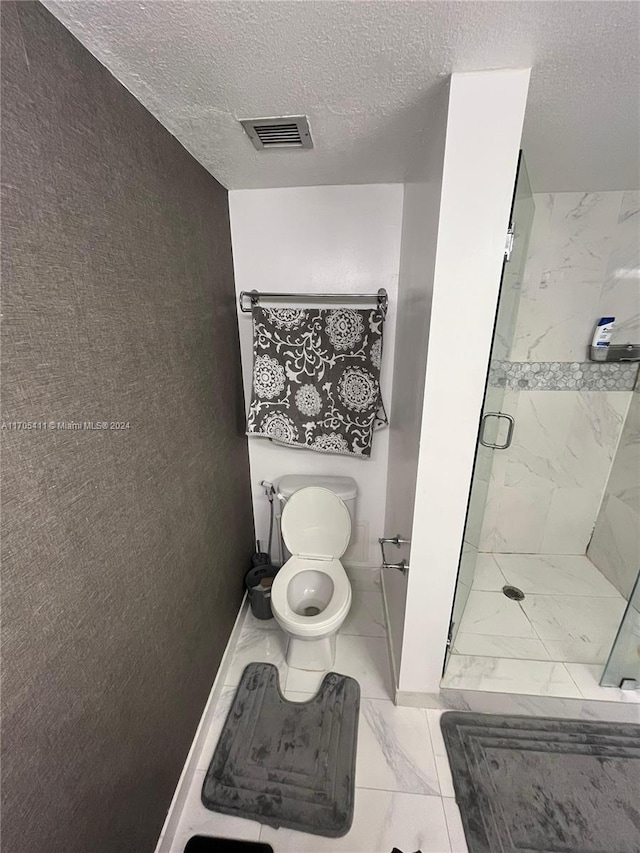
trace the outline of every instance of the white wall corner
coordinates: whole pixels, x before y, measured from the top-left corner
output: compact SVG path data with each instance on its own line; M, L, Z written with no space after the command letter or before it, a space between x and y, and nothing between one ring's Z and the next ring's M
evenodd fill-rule
M398 689L406 693L436 693L439 689L459 560L498 294L531 69L452 74L450 86L427 361L410 562Z

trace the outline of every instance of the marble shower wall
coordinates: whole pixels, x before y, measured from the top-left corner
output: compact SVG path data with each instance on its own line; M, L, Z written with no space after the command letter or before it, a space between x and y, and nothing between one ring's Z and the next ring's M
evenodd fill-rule
M502 411L515 416L516 426L511 447L494 453L489 490L479 550L493 552L565 554L584 554L593 529L631 396L629 392L605 391L521 391L506 390Z
M616 316L616 328L613 341L619 343L640 343L640 284L636 270L640 265L640 194L636 191L618 192L534 194L536 208L527 261L523 278L514 338L509 357L511 362L584 362L596 322L602 316Z
M506 389L502 411L515 416L516 424L511 448L493 454L487 502L479 542L480 551L562 554L584 554L591 537L637 376L636 365L592 365L585 358L598 317L610 314L618 318L614 342L640 342L640 284L636 271L640 265L640 193L620 192L535 194L536 207L511 349L505 358L503 340L497 347L488 384Z
M616 454L591 542L587 554L591 560L627 600L640 570L640 393L634 393Z

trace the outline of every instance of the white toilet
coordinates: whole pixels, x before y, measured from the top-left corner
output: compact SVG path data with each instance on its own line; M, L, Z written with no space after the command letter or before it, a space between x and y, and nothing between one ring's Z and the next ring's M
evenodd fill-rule
M321 671L330 669L334 663L336 634L350 610L352 595L350 582L340 561L350 542L352 527L350 512L345 503L331 489L315 486L307 486L296 490L286 502L282 511L281 526L282 537L291 556L277 573L271 591L271 604L274 617L280 626L289 636L286 660L291 667L307 670Z

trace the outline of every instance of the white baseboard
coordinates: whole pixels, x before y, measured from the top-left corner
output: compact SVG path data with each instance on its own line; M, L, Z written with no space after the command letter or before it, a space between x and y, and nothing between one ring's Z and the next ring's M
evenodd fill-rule
M183 808L188 794L196 767L213 717L213 713L225 680L229 667L244 621L248 608L247 597L245 593L213 684L178 782L154 853L169 853Z

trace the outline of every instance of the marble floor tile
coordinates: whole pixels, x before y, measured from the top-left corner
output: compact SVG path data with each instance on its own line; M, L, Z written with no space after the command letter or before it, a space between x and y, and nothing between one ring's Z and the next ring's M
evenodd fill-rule
M259 840L261 824L257 822L225 815L207 809L201 804L200 794L204 780L206 770L197 770L194 775L186 802L170 848L171 853L183 853L184 849L189 838L198 834L243 840L255 841Z
M476 555L475 568L472 585L472 589L487 591L500 591L506 583L504 576L500 569L495 555L481 552Z
M564 554L559 555L535 554L495 554L495 561L509 584L519 587L525 594L591 596L620 598L620 594L587 557Z
M451 849L442 799L438 797L356 788L354 818L350 831L342 838L325 838L282 828L276 830L266 826L262 828L260 839L271 844L275 853L389 853L394 846L409 853L419 850L423 853L450 853Z
M243 628L251 629L272 630L281 630L275 618L265 620L257 619L252 612L250 608L247 612L243 626Z
M359 567L344 567L353 590L360 589L367 591L379 590L381 585L380 568Z
M391 791L439 796L438 777L428 724L422 709L395 706L391 700L362 698L360 706L356 768L356 786ZM306 702L315 694L286 690L284 694L286 699L296 702Z
M470 689L493 692L514 693L580 698L581 694L568 672L564 664L551 661L521 660L459 655L451 655L442 684L446 688Z
M200 755L197 760L196 767L199 770L206 770L209 766L225 721L237 689L236 685L232 686L227 685L222 687L213 711L212 720L207 732L206 737Z
M277 631L254 626L250 624L244 627L241 633L228 670L225 679L225 685L237 685L244 669L250 662L267 662L276 665L280 672L280 682L282 687L286 683L287 665L285 659L287 637L281 630Z
M336 645L336 655L332 671L354 677L360 684L361 696L368 698L390 699L392 695L390 671L386 638L364 637L352 635L338 635ZM324 672L311 672L289 667L286 685L286 691L309 693L316 693L324 676Z
M543 660L552 659L542 640L529 638L493 636L467 633L459 631L454 642L453 654L458 654L522 659Z
M440 726L440 718L444 712L439 709L426 709L424 712L427 718L438 776L439 784L442 797L447 798L455 797L455 793L450 766L442 733Z
M386 637L386 631L381 590L377 589L371 591L363 589L353 589L351 609L339 631L340 634L356 635L374 637Z
M571 639L597 644L601 643L612 642L624 612L626 603L622 598L586 596L548 595L540 595L530 594L520 604L529 619L540 639L565 641Z
M356 772L356 786L362 787L435 796L440 796L439 784L428 724L422 709L396 706L389 700L363 698L361 702L359 724Z
M459 630L465 633L486 634L493 636L504 636L536 638L536 634L524 612L520 608L518 603L505 597L501 592L489 592L477 590L472 590L468 599L461 622Z
M459 808L454 798L444 798L443 803L452 853L469 853Z
M619 701L639 704L638 723L640 723L640 689L634 690L622 690L610 687L601 687L599 683L604 669L601 665L591 665L567 663L566 668L579 689L582 696L586 699Z
M551 659L557 661L590 664L606 664L614 639L613 635L608 642L594 643L588 642L580 639L548 640L543 641Z

